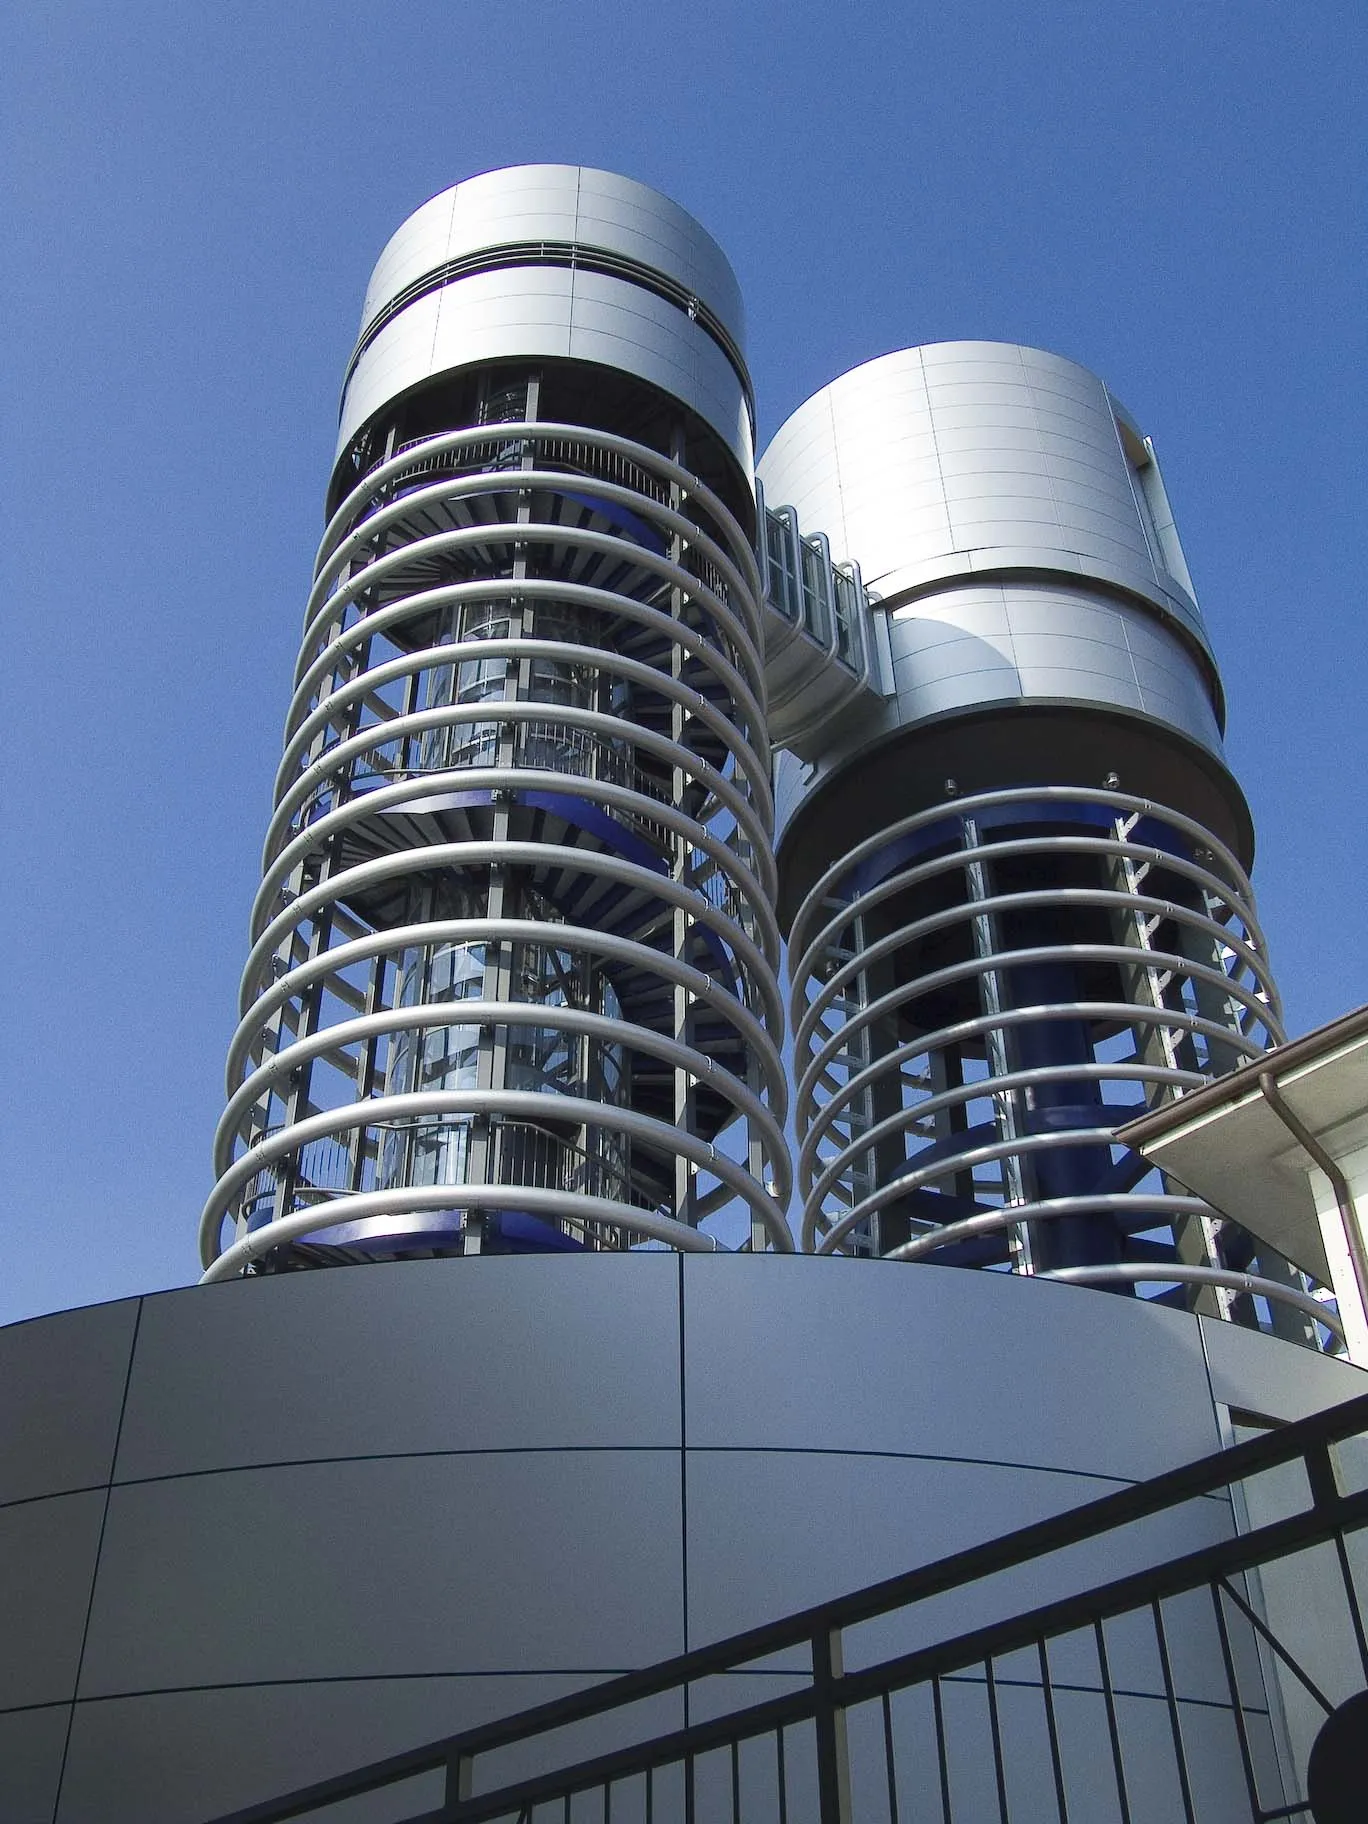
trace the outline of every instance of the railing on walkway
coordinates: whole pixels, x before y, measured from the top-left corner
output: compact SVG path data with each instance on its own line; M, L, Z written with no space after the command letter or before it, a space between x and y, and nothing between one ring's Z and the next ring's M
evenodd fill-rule
M341 1802L387 1790L405 1824L542 1824L543 1820L709 1824L913 1824L1080 1824L1310 1819L1301 1779L1309 1733L1342 1700L1368 1684L1368 1652L1361 1603L1368 1501L1368 1395L895 1578L564 1699L447 1738L218 1821L222 1824L268 1824L358 1816ZM773 1696L735 1709L719 1692L738 1675L780 1687ZM949 1605L950 1633L936 1627L935 1610ZM1327 1639L1327 1619L1342 1631L1337 1647ZM682 1722L659 1733L662 1712Z

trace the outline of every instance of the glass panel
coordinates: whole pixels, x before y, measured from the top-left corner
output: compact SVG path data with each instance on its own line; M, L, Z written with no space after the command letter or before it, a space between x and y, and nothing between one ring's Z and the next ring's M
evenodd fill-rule
M837 657L847 668L858 672L861 664L860 612L859 593L852 578L833 568L832 577L836 607L837 641Z
M803 542L802 548L803 622L808 632L824 647L830 643L830 618L829 611L830 571L819 546Z
M776 513L766 513L767 554L769 558L771 599L778 612L795 625L799 620L801 593L793 558L791 529L786 517Z

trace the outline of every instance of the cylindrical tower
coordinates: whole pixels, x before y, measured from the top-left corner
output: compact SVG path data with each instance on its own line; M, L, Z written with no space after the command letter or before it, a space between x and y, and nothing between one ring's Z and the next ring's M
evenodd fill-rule
M834 560L858 563L886 628L884 707L837 718L779 771L780 913L791 951L804 1246L1054 1275L1128 1291L1167 1282L1172 1299L1274 1300L1274 1324L1308 1340L1314 1305L1301 1276L1113 1142L1114 1130L1143 1109L1255 1056L1283 1035L1247 876L1254 844L1246 803L1221 754L1221 686L1150 443L1097 377L1051 353L1000 344L956 343L902 351L864 364L815 395L783 425L758 467L768 501L825 533Z
M459 184L416 211L379 258L345 384L328 522L307 611L243 989L201 1248L208 1274L459 1251L718 1245L704 1223L743 1215L748 1245L789 1247L771 793L753 530L752 411L736 282L720 250L686 213L645 186L598 171L552 166L499 171Z

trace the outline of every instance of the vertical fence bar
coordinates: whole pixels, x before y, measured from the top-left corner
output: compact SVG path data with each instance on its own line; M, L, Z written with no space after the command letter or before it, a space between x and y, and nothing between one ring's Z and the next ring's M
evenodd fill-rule
M1010 1824L996 1685L991 1655L984 1662L990 1729L999 1811L1001 1824Z
M1349 1561L1343 1533L1336 1533L1334 1542L1362 1671L1366 1683L1368 1683L1368 1641L1365 1637L1365 1627Z
M1184 1824L1196 1824L1181 1727L1181 1720L1174 1683L1160 1600L1155 1599L1151 1607L1169 1717L1183 1807Z
M822 1824L851 1824L849 1756L845 1712L835 1695L835 1682L843 1674L840 1632L824 1630L812 1638L812 1655L817 1753L819 1816Z
M1222 1600L1219 1582L1213 1582L1210 1586L1222 1655L1232 1706L1232 1711L1251 1808L1256 1818L1261 1815L1261 1811L1247 1732Z
M942 1824L953 1824L943 1708L941 1693L941 1682L939 1676L933 1676L931 1683L941 1798Z
M471 1796L473 1780L473 1757L459 1752L448 1760L446 1769L444 1795L444 1809L459 1818L459 1803Z
M1110 1676L1102 1620L1094 1622L1094 1631L1111 1748L1122 1824L1132 1824L1127 1793L1114 1693Z
M881 1702L890 1824L900 1824L897 1787L897 1778L892 1726L891 1697L886 1689L881 1695Z
M1042 1637L1036 1642L1040 1669L1042 1694L1045 1710L1052 1771L1058 1815L1058 1824L1069 1824L1067 1802L1051 1676L1049 1667L1047 1641Z

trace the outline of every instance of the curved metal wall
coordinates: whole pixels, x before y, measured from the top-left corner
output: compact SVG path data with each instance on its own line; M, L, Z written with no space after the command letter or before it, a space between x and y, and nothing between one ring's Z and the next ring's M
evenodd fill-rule
M996 1275L896 1271L837 1261L644 1256L419 1263L277 1277L75 1311L0 1330L0 1817L21 1824L189 1824L763 1622L1060 1511L1218 1448L1227 1406L1292 1419L1360 1391L1363 1373L1228 1325ZM1217 1818L1245 1792L1221 1668L1184 1636L1174 1671L1189 1759ZM1128 1758L1169 1725L1153 1654L1108 1631ZM1069 1749L1112 1792L1096 1667L1081 1654L1059 1694ZM1156 1560L1228 1535L1230 1508L1204 1499L1136 1542ZM720 1707L761 1700L789 1687L783 1668L767 1667L713 1695ZM1070 1816L1111 1815L1085 1784L1070 1791ZM1011 1703L1040 1696L1002 1679L1011 1755ZM982 1619L959 1609L935 1618L949 1632ZM971 1778L964 1815L995 1815L990 1792L977 1807ZM683 1722L675 1711L649 1717L660 1731ZM1131 1567L1097 1562L1098 1581Z
M765 451L759 470L770 503L793 505L801 522L824 530L836 560L858 560L866 585L884 597L899 630L927 614L942 627L942 642L977 639L992 648L977 665L938 669L938 677L984 672L975 700L1000 696L1076 696L1133 708L1150 707L1209 746L1218 743L1219 682L1151 446L1101 381L1077 364L1040 350L1002 344L954 342L898 351L859 366L814 395L784 423ZM1016 622L986 612L1019 605L994 593L1028 574L1052 577L1051 588L1027 590ZM1149 624L1154 642L1135 639L1129 664L1124 657L1134 629ZM927 648L903 637L894 664ZM1204 688L1196 697L1187 680L1167 675L1186 671ZM1018 675L1013 683L990 674L1005 667ZM918 612L897 612L916 600Z
M430 200L401 226L380 256L368 289L359 341L344 386L338 452L341 460L361 427L394 398L434 377L471 364L534 358L593 362L649 382L685 404L716 432L747 477L753 463L753 409L743 355L744 323L739 289L726 257L696 221L669 199L630 179L580 166L537 165L495 171L464 181Z
M858 561L864 581L886 603L894 687L882 716L833 733L815 777L824 778L877 740L976 708L1065 704L1112 710L1166 732L1194 754L1188 766L1221 781L1234 823L1247 822L1237 788L1219 761L1223 705L1219 678L1151 445L1099 379L1076 364L1037 349L967 341L902 350L855 368L807 400L775 434L758 468L769 503L793 505L802 524L823 529L836 559ZM1130 776L1127 789L1150 790L1150 782Z

